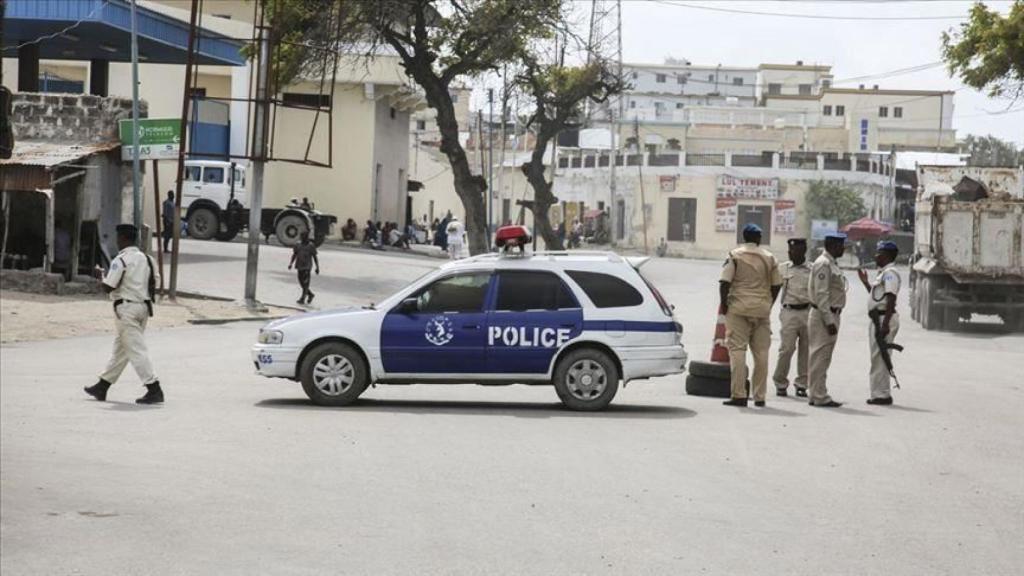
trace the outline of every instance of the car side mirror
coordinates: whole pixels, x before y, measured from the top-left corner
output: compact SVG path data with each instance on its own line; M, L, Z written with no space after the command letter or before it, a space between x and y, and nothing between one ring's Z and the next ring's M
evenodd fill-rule
M418 299L414 297L410 297L403 300L399 306L399 311L404 314L409 314L418 311Z

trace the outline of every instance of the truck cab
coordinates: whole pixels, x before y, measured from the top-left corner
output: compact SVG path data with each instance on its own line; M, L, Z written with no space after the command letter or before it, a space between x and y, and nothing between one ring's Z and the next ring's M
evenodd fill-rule
M187 160L184 167L182 189L182 207L187 209L194 201L201 199L212 201L221 209L226 209L232 198L240 203L242 208L248 208L249 204L245 184L245 167L236 163L223 161L209 160Z

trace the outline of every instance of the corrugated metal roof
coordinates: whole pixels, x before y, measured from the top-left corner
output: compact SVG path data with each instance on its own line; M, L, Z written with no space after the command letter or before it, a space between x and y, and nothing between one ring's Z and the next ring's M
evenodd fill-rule
M63 144L41 141L16 141L11 159L0 159L0 166L34 166L48 169L58 165L71 162L94 154L111 150L120 147L120 142L110 142L75 144Z

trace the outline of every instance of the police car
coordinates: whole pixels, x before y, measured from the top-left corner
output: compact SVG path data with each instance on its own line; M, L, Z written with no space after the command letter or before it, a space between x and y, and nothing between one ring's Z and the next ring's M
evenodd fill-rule
M674 319L672 308L638 270L648 258L623 258L613 252L557 252L486 254L445 264L382 302L360 309L336 310L304 314L271 322L261 329L251 355L259 375L300 381L307 396L318 405L337 406L351 403L371 384L452 383L553 385L561 401L572 410L601 410L611 402L621 383L683 372L687 357L681 341L682 326ZM529 234L520 227L499 230L497 244L524 246Z

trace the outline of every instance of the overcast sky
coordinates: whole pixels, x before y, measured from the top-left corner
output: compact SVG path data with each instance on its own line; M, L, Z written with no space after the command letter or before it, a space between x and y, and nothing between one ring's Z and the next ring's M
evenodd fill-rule
M908 1L874 0L851 2L821 1L773 1L623 0L623 59L627 62L660 63L667 57L685 58L695 64L756 66L761 63L812 63L832 65L836 80L876 74L941 61L941 32L959 24L957 20L917 20L871 21L806 19L708 11L685 6L681 4L734 10L831 16L878 17L966 16L972 2L954 1ZM951 78L941 66L917 72L885 78L860 80L836 86L851 87L879 84L881 88L956 90L953 124L959 139L970 133L982 135L991 134L1024 147L1024 102L1016 102L1011 113L996 115L987 114L1008 109L1009 101L991 99ZM1008 1L990 1L985 3L1005 13L1012 4Z

